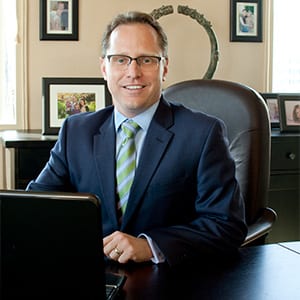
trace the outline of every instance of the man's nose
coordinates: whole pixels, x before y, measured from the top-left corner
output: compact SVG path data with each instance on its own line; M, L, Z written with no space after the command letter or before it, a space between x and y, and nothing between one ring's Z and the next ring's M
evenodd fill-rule
M141 68L139 64L138 64L136 60L132 60L130 64L128 65L127 72L128 76L134 77L138 77L141 76Z

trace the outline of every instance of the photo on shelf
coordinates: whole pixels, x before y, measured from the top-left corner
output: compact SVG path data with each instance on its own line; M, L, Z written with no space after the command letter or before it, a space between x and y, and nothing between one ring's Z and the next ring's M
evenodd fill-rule
M261 95L264 99L266 102L268 109L271 126L271 128L280 128L280 117L279 112L278 97L278 93L261 93Z
M279 108L280 116L280 128L282 132L300 132L300 94L292 94L288 93L290 94L279 94L278 98L279 102L279 105L280 109Z
M68 117L75 114L86 112L93 112L112 104L111 96L106 85L106 81L102 78L42 78L43 116L43 129L42 133L45 135L57 135L64 120Z

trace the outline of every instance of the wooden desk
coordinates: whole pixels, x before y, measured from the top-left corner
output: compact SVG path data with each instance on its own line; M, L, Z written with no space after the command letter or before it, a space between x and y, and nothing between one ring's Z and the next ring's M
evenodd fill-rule
M123 294L120 299L132 300L137 299L150 300L167 299L186 299L193 300L206 299L239 300L243 299L252 300L300 299L300 283L299 279L300 261L300 255L292 250L279 244L269 244L267 245L243 248L236 259L229 260L221 257L219 262L215 262L207 260L199 264L187 265L183 267L172 269L165 265L129 266L125 268L115 266L107 266L108 270L126 274L128 278L123 289ZM300 247L300 242L289 245L295 247Z

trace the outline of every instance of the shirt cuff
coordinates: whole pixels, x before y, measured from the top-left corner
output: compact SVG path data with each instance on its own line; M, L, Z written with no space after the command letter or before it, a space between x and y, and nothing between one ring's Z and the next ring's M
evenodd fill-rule
M142 237L146 238L149 245L151 249L153 256L153 258L151 258L151 261L156 264L165 262L165 257L161 251L160 250L156 243L147 235L142 233L137 237Z

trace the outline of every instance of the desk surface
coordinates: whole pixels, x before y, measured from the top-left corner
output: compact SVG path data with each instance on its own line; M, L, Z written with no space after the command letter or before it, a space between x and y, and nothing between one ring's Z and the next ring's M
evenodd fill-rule
M286 248L299 254L300 254L300 242L298 241L293 241L291 242L283 242L279 243L279 245Z
M108 270L127 275L127 280L123 289L123 294L119 299L141 299L145 300L149 299L153 300L164 299L223 299L237 300L245 299L249 300L284 299L300 299L300 253L293 249L300 249L300 242L293 242L295 243L273 244L261 246L246 247L240 250L238 257L232 260L222 259L218 262L207 261L199 264L172 269L165 265L153 265L118 267L120 266L108 266Z
M29 147L41 146L42 145L44 146L50 144L48 145L53 145L56 141L57 140L57 136L53 135L52 136L46 135L42 135L40 130L3 130L5 131L0 131L0 141L4 147L8 148Z

